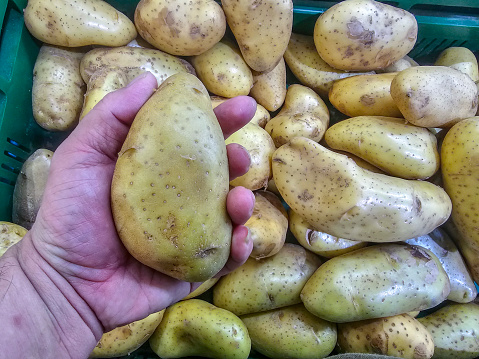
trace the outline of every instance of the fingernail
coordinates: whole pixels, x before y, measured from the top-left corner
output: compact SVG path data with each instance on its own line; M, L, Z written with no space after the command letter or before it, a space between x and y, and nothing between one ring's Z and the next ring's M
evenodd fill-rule
M148 76L149 72L145 72L139 75L130 82L127 86L128 87L129 87L142 80Z

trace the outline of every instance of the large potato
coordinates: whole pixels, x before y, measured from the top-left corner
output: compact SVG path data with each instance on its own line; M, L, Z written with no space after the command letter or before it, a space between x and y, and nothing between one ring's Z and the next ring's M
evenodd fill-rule
M111 187L112 211L119 236L130 253L140 262L177 279L195 282L204 281L215 275L224 265L229 257L232 227L226 208L226 198L229 188L229 172L225 141L219 124L213 112L208 92L195 76L184 72L169 77L143 106L136 116L121 150L116 164Z
M77 125L82 107L83 99L86 89L86 85L81 76L80 71L80 62L85 53L84 49L73 49L57 47L43 44L35 62L33 73L32 100L33 117L39 125L47 130L54 131L64 131L69 130Z
M460 71L466 74L475 82L479 81L479 73L478 62L476 57L474 53L469 49L465 47L449 47L441 52L434 63L434 65L439 66L448 66Z
M270 358L291 358L314 359L324 358L332 352L336 344L337 337L336 324L324 320L313 315L306 310L302 304L298 304L269 311L256 313L245 315L240 317L247 327L252 343L252 348L258 352Z
M293 84L288 87L284 104L279 113L266 124L265 129L270 135L274 142L277 148L288 142L291 138L300 136L310 138L318 143L323 137L329 124L330 117L328 107L318 94L306 86L298 84Z
M150 347L160 358L177 358L194 356L223 359L247 359L251 349L251 341L246 327L240 318L229 311L215 306L205 301L197 299L189 299L172 305L166 309L163 319L149 340Z
M141 37L159 49L173 55L184 56L197 55L209 49L223 38L226 28L226 21L224 13L220 5L212 0L196 0L188 2L180 0L141 0L137 5L134 16L134 22Z
M221 3L226 16L227 22L233 33L235 38L239 45L242 54L246 62L251 69L259 72L268 71L275 67L282 58L287 46L292 29L293 19L293 0L264 0L260 1L254 0L241 1L229 0L222 0Z
M439 168L440 162L436 137L428 129L415 126L405 123L403 119L379 116L358 116L343 120L328 128L325 134L325 140L328 146L333 149L349 152L367 161L390 175L408 179L426 179L434 175Z
M316 49L313 36L305 35L296 33L292 33L286 50L284 54L284 58L290 70L300 82L302 84L309 87L319 94L324 99L328 99L328 93L334 81L343 78L354 76L366 73L349 72L333 68L320 57ZM369 72L370 75L375 72Z
M280 199L274 193L266 191L255 191L255 203L252 215L245 224L248 228L253 244L253 249L250 256L257 259L271 256L275 254L281 249L285 242L288 228L288 215Z
M17 224L9 222L4 221L0 221L0 257L12 246L18 242L24 237L27 232L27 229Z
M89 358L114 358L131 354L135 350L145 343L151 336L163 318L164 310L151 314L145 318L116 328L103 334L100 340L89 356Z
M25 25L33 36L45 43L59 46L76 47L88 45L121 46L126 45L138 35L132 21L125 15L106 2L101 0L57 0L53 1L35 0L29 0L24 12Z
M456 243L464 258L474 280L479 283L479 233L478 228L479 212L478 208L479 198L479 145L478 141L479 135L479 117L474 117L462 121L453 126L447 133L443 141L441 149L442 172L443 186L450 197L453 205L451 218L459 234Z
M467 75L453 68L444 66L419 66L406 69L398 73L391 83L391 96L406 120L414 125L424 127L450 127L461 120L475 115L478 107L478 90L473 80Z
M416 43L418 27L414 15L402 9L373 0L346 0L333 5L317 18L314 30L314 41L318 52L322 59L335 68L350 71L360 71L381 69L390 65L409 53Z
M427 235L406 240L405 242L412 245L417 245L425 248L429 250L437 256L448 276L450 281L451 289L450 293L446 299L461 303L465 303L470 302L475 299L478 293L474 283L461 255L452 239L447 234L444 230L438 228Z
M329 99L332 105L344 114L350 117L368 115L375 116L402 117L401 113L390 95L390 86L393 79L397 73L382 73L384 74L361 75L344 78L334 82L329 92Z
M234 143L238 143L248 150L251 160L248 172L230 181L231 186L242 186L252 190L256 190L267 187L268 181L272 178L271 159L276 148L274 144L273 140L266 130L255 124L250 122L234 133L226 140L226 144Z
M12 210L12 221L17 224L27 229L31 228L36 219L46 185L50 168L53 152L47 149L40 148L30 155L24 163L18 176L15 185L13 193Z
M341 238L374 242L382 242L401 241L428 233L446 221L451 213L451 200L442 188L425 181L403 179L376 173L362 169L346 156L334 152L307 138L297 137L275 151L272 161L273 175L276 185L286 203L316 229Z
M417 320L431 333L434 343L434 354L433 358L442 359L475 359L479 354L479 343L477 339L477 334L479 331L479 305L475 303L458 304L454 303L446 303L446 305Z
M369 242L351 240L337 237L326 233L314 230L306 221L293 210L289 209L289 229L298 242L306 249L323 257L330 258L367 246Z
M398 315L381 318L358 321L349 323L340 323L337 328L338 338L338 347L340 352L345 353L364 353L388 355L400 358L409 359L428 359L432 357L434 352L434 344L433 339L429 331L417 320L413 317L407 314L400 314Z
M105 48L98 48L88 51L82 59L80 65L80 73L85 82L88 83L91 77L97 70L105 68L117 68L123 70L130 79L142 72L150 71L157 79L159 85L170 76L177 73L194 73L194 69L191 64L184 60L156 49L151 49L138 47L122 46L123 47Z
M321 264L319 257L296 244L285 243L279 252L272 256L257 260L251 257L240 267L220 279L213 289L213 304L217 306L231 311L237 315L241 315L265 311L301 303L300 294L303 287L308 279Z
M253 75L250 69L244 60L236 44L225 39L216 44L210 49L199 55L191 57L191 62L195 69L198 76L208 90L216 95L229 98L241 95L248 95L253 85Z
M440 262L433 253L422 247L395 243L382 243L359 249L330 259L320 266L308 280L301 293L301 299L305 306L312 314L329 321L340 323L395 315L417 310L422 310L434 307L443 301L450 292L450 286L449 279Z

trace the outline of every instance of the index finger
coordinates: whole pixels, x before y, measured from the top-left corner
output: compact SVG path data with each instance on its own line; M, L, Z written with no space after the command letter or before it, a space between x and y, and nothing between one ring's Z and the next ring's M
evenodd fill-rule
M214 110L220 125L223 131L225 139L242 127L252 119L256 111L256 102L252 97L246 96L238 96L233 98L232 98L217 106Z

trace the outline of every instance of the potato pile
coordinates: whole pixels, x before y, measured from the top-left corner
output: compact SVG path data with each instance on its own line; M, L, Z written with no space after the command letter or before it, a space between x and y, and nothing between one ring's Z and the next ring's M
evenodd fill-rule
M145 70L154 74L159 84L169 83L182 99L165 117L211 107L195 101L191 110L178 83L194 76L213 108L232 96L251 95L258 103L254 119L224 142L242 144L252 156L249 172L229 182L223 176L216 184L245 187L254 191L256 203L253 215L247 223L255 249L245 265L218 280L209 270L199 291L161 312L152 323L117 328L118 334L107 333L91 357L111 357L128 354L148 340L153 351L162 358L196 356L219 358L248 358L251 351L272 358L323 358L336 353L377 353L402 358L475 358L478 354L479 311L475 282L479 281L479 167L478 64L475 54L465 47L452 47L436 55L432 63L420 64L407 56L417 41L418 25L413 13L373 0L346 0L335 4L318 17L312 35L293 33L293 4L291 0L212 1L139 0L132 20L102 0L62 0L55 3L29 0L24 20L32 35L44 42L35 65L32 95L34 117L40 126L52 131L70 131L106 94L124 86ZM185 258L171 264L164 258L151 259L159 269L174 275L184 266L196 267ZM173 129L161 128L158 132L168 131L166 149L173 154L176 141L189 142ZM123 217L145 222L140 215L125 212L126 201L116 209ZM144 188L124 189L117 193L136 198ZM157 242L146 250L153 258L162 244ZM286 83L287 71L296 81ZM146 174L140 181L146 187L149 179ZM344 115L339 120L331 115L338 112ZM173 102L167 96L161 103ZM214 204L211 213L222 204Z

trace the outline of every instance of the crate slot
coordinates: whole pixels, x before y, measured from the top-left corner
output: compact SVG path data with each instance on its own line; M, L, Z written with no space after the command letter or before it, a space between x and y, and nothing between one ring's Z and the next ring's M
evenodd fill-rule
M13 153L9 151L5 150L4 153L4 155L21 163L25 162L25 158L24 160L22 157L18 156Z
M439 17L450 18L474 20L478 21L479 25L479 8L458 6L441 5L429 4L418 4L412 6L409 11L415 15L418 16Z
M12 181L6 178L0 176L0 183L3 183L7 184L11 186L15 186L15 182Z
M23 25L23 19L22 14L9 3L6 10L2 29L0 35L0 58L2 59L0 69L0 79L7 82L11 80L18 47L20 42Z
M7 142L18 148L23 151L27 153L28 155L31 151L32 153L31 149L26 146L23 145L12 139L8 137L7 138Z
M2 168L6 170L15 174L19 174L20 173L20 169L12 167L6 164L2 163L1 165L1 169Z

